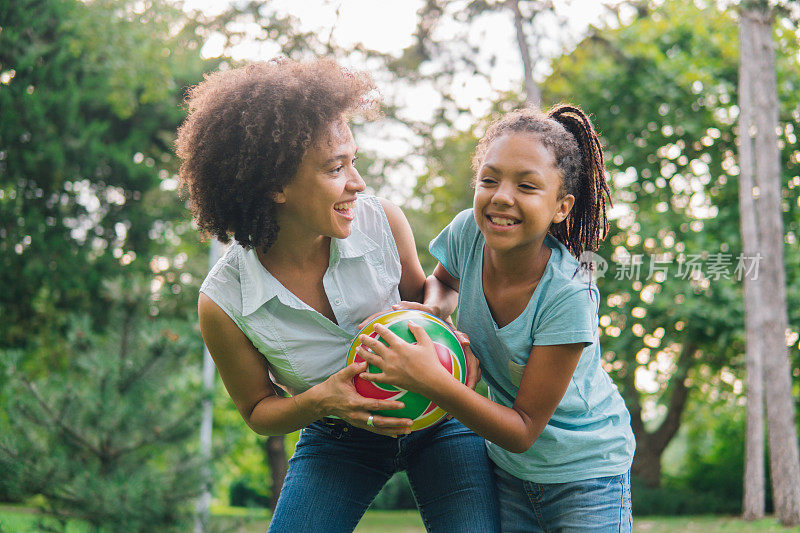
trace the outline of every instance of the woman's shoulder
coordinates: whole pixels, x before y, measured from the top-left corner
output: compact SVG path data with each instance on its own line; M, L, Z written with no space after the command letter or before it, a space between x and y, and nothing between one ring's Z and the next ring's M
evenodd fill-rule
M210 270L200 287L199 292L204 293L222 308L240 312L242 308L241 276L242 260L242 254L245 250L241 245L234 241Z
M389 223L386 212L383 205L384 200L372 195L366 194L359 194L356 201L355 214L353 225L361 231L368 234L382 233L387 228Z

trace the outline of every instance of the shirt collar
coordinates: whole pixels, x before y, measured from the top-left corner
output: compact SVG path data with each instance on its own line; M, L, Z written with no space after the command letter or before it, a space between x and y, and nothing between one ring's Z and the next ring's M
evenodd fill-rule
M239 256L239 266L242 302L242 312L244 316L251 314L271 299L277 296L283 287L264 267L259 260L255 249L246 249L241 246Z
M361 257L378 248L378 244L372 239L353 225L351 233L346 239L332 239L331 244L331 253L330 266L333 266L338 259L347 259Z
M242 303L242 312L244 316L250 315L270 300L276 297L285 305L295 307L297 297L290 293L261 263L254 248L248 249L240 247L239 255L240 259L239 263ZM354 226L350 235L345 239L332 239L330 252L329 269L335 267L341 259L349 259L361 257L374 250L378 249L378 244L367 235Z

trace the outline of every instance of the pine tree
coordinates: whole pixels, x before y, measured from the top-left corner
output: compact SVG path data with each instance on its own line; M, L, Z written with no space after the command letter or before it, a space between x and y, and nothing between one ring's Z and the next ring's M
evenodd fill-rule
M99 530L136 531L168 530L185 524L192 514L192 500L201 490L202 459L195 448L201 397L198 366L189 360L199 352L197 336L182 322L148 317L147 284L117 283L108 285L108 292L114 296L109 310L110 328L100 332L92 331L88 318L75 318L64 352L49 359L62 361L62 367L45 372L8 352L0 360L7 416L0 420L0 472L13 481L17 496L39 494L45 497L45 512L56 516L81 518Z

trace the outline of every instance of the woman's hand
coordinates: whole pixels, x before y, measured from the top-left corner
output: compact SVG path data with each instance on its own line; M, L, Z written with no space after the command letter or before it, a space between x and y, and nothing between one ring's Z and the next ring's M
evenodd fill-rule
M469 339L466 333L456 330L454 330L464 353L467 367L467 379L465 384L471 389L474 390L481 377L481 373L479 361L472 352Z
M405 406L399 401L364 398L356 391L353 379L367 369L367 363L353 363L331 376L325 381L317 386L318 392L321 396L320 405L322 416L335 416L354 426L379 434L387 436L395 436L409 433L413 421L407 418L388 417L374 414L370 411L399 409ZM373 426L367 424L371 415Z
M357 325L357 329L361 330L369 323L379 316L387 313L393 311L409 309L410 310L419 310L438 317L447 322L450 326L454 328L450 317L439 317L435 308L416 302L402 301L394 305L391 308L374 313Z
M435 391L440 380L454 379L440 362L432 341L423 328L409 321L409 329L416 339L418 344L409 344L380 324L375 324L375 330L388 346L374 338L362 335L358 338L362 344L358 348L358 354L366 361L381 369L382 373L362 373L361 378L370 381L384 383L411 390L430 398L430 391Z
M455 328L449 315L443 316L441 310L433 306L411 301L402 301L392 306L392 310L419 310L438 317L448 323L451 327Z

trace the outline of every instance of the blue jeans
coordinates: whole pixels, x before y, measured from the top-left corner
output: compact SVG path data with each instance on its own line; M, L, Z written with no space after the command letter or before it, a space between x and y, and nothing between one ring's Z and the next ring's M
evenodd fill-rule
M542 484L522 480L495 466L501 510L502 533L527 532L630 532L632 528L630 480L630 473L565 483Z
M333 425L319 420L304 428L289 464L287 475L269 528L270 532L300 533L305 532L351 532L386 481L397 471L405 470L426 529L435 532L464 532L487 533L500 531L499 510L491 463L487 456L484 440L453 418L429 428L396 438L382 436L339 422Z

